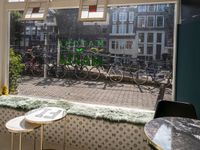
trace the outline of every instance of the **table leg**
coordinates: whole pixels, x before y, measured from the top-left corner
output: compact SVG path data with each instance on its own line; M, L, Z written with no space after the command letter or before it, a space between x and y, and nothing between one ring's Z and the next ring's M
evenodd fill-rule
M14 133L11 132L11 150L14 150Z
M34 131L34 150L36 150L36 131Z
M22 150L22 136L20 132L19 137L19 150Z
M40 138L40 150L43 150L43 132L44 128L43 130L44 126L45 125L41 125L41 129Z
M64 141L63 150L65 150L66 144L66 117L65 115L64 122Z

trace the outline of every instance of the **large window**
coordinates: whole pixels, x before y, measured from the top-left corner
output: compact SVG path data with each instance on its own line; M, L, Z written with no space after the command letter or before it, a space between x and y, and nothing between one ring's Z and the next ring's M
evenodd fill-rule
M26 79L19 86L19 94L23 95L40 96L51 98L67 99L78 102L92 103L104 105L113 105L125 107L138 107L146 109L153 109L156 103L157 96L159 91L159 87L152 77L158 77L158 74L148 76L148 81L138 88L138 86L133 86L137 81L135 72L152 64L159 67L155 68L157 72L163 71L168 72L172 71L170 67L172 65L173 33L174 24L173 20L174 14L174 4L169 4L168 6L162 5L144 5L135 6L131 5L115 6L109 5L107 13L107 18L105 21L89 22L82 22L78 20L78 8L55 9L49 9L47 17L45 21L22 21L20 17L18 21L15 16L22 16L21 11L11 13L10 34L10 44L17 54L21 54L23 58L23 64L27 70L23 71L22 79ZM171 85L166 88L167 98L171 96ZM145 97L145 102L138 98L138 97ZM42 80L46 72L46 80ZM54 88L55 92L51 92ZM123 95L124 99L121 97Z
M140 31L137 33L138 49L138 54L145 56L150 56L152 57L147 57L148 59L155 60L159 60L161 59L161 55L166 52L165 51L164 47L165 43L164 39L165 37L165 32L155 31ZM141 49L143 50L140 50Z

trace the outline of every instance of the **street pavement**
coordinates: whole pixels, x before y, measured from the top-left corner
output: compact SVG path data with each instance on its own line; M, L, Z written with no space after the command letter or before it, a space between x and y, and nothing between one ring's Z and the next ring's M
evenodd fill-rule
M72 79L63 79L49 78L45 79L41 77L34 77L24 76L18 88L18 95L34 96L38 97L56 99L65 99L69 101L94 104L107 105L123 107L135 108L148 109L152 110L155 106L159 90L158 88L154 88L150 86L141 86L140 88L134 84L130 84L120 83L116 84L108 81L102 82L104 81L84 81ZM165 93L164 100L171 100L171 89L167 88Z

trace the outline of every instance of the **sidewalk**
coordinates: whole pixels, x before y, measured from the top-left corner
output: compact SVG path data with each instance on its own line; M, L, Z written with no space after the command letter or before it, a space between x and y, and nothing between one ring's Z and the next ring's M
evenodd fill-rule
M110 82L106 83L101 81L100 82L92 81L84 81L69 79L63 79L49 78L45 79L36 77L31 77L26 76L23 79L18 88L18 94L21 95L33 96L45 98L60 99L65 99L71 101L86 103L117 106L124 107L135 107L145 109L154 109L154 108L159 90L158 88L149 91L152 87L142 86L141 88L143 92L141 92L137 86L133 84L125 84L121 83L115 84ZM171 90L166 88L165 97L166 100L171 100Z

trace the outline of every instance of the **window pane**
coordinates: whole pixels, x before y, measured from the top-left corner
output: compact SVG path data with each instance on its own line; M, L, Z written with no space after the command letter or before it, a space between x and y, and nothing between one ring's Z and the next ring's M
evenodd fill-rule
M141 5L139 6L138 7L138 12L146 12L146 5Z
M148 44L147 47L147 54L153 54L153 44Z
M126 24L120 24L119 27L119 33L122 34L126 34Z
M138 16L138 28L145 28L145 21L146 17L144 16Z
M118 12L114 12L112 16L112 19L115 23L117 20L117 16L118 18L117 13Z
M123 22L126 21L127 21L127 13L123 12L119 13L119 21Z
M154 35L153 33L148 33L147 36L147 42L149 43L153 43Z
M138 36L139 42L144 42L144 33L139 33Z
M128 27L128 32L129 34L133 33L133 24L129 24Z
M157 33L157 42L160 43L162 42L162 33Z
M129 12L129 22L133 22L134 20L134 12Z
M157 7L157 11L160 12L164 12L166 7L166 4L158 4Z
M117 33L117 25L112 25L112 33L115 34Z
M126 49L132 49L133 47L133 41L126 41Z
M144 54L144 45L143 44L139 44L138 47L138 54Z
M122 50L126 49L125 48L125 41L124 40L120 40L119 43L119 48Z
M156 5L152 4L148 6L148 12L154 12L156 7L154 6Z
M157 21L156 19L157 25L157 27L164 27L164 16L157 16Z
M152 16L148 16L147 19L147 26L150 27L154 27L154 18L156 17Z

